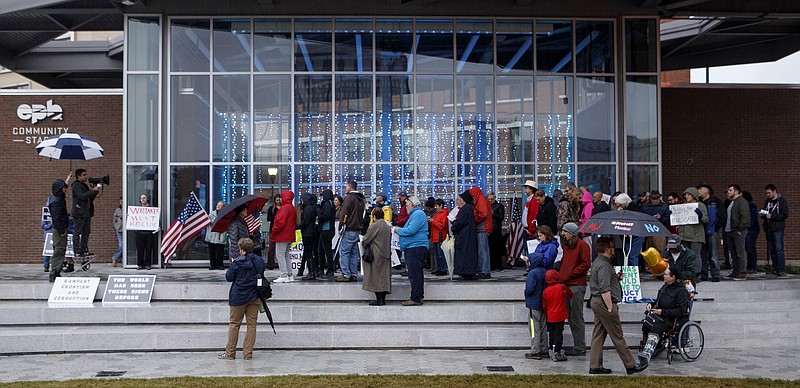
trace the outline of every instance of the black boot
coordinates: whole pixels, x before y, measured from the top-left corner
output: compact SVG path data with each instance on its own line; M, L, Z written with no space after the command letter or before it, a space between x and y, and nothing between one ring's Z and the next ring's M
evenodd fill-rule
M372 302L369 303L369 305L374 306L381 306L385 305L385 302L386 292L377 292L375 293L376 297L376 300Z

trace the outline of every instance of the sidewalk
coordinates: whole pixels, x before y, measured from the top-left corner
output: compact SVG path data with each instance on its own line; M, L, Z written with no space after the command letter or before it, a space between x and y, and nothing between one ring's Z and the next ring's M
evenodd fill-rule
M588 356L572 357L566 362L526 360L520 350L479 351L471 350L339 350L283 351L256 350L252 361L241 360L241 352L237 353L238 359L231 361L217 360L216 355L222 352L224 344L220 344L220 350L215 352L183 352L56 354L0 357L0 382L87 379L108 379L94 376L100 371L127 371L122 378L153 378L186 376L215 377L261 376L295 374L313 375L328 374L426 374L430 375L453 374L488 374L486 366L512 366L515 372L490 372L505 374L565 374L588 375ZM697 361L689 363L677 357L670 366L663 355L653 359L650 366L642 375L670 375L742 378L798 379L797 360L794 350L774 350L755 349L733 350L706 349ZM605 367L614 370L613 376L626 375L618 355L611 349L604 352ZM269 336L265 330L258 336Z

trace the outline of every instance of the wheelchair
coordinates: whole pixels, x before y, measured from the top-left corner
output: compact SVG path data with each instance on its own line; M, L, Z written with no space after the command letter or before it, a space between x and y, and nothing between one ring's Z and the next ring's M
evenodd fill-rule
M682 359L687 362L693 362L699 358L704 348L704 334L700 325L689 318L688 320L679 326L678 324L679 320L675 320L671 329L661 334L659 341L654 350L652 355L653 359L666 350L668 364L672 363L675 354L679 354ZM640 341L639 351L644 350L645 340ZM693 300L690 298L689 313L689 317L691 314Z

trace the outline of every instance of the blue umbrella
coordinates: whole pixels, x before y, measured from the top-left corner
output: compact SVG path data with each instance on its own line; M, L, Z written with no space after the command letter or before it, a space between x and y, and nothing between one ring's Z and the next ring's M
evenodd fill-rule
M102 157L104 156L104 150L98 143L91 139L74 133L67 133L50 137L40 143L36 148L38 154L52 159L85 160L89 160Z

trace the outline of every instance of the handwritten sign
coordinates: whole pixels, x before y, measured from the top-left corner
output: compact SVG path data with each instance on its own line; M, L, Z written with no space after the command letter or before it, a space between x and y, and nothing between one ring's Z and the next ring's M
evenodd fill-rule
M150 207L128 206L126 220L126 230L138 230L153 231L159 229L160 221L160 207Z
M42 255L45 256L53 256L53 240L52 233L46 233L44 245ZM67 245L66 250L65 257L74 257L72 238L72 234L67 234Z
M149 304L151 300L156 276L154 275L110 275L107 283L102 302L104 306L109 305L113 307L114 305Z
M673 226L699 224L699 219L695 211L698 207L698 203L688 203L682 204L670 205L669 208L672 213L670 216L670 224Z
M615 266L615 272L623 272L623 277L620 281L622 292L622 298L621 303L634 303L642 298L639 271L638 266Z
M396 233L393 232L391 240L391 264L393 267L401 264L402 251L400 251L400 236Z
M93 303L96 292L99 285L100 277L60 277L55 280L48 299L48 304L57 305L72 305L79 304L84 305Z

